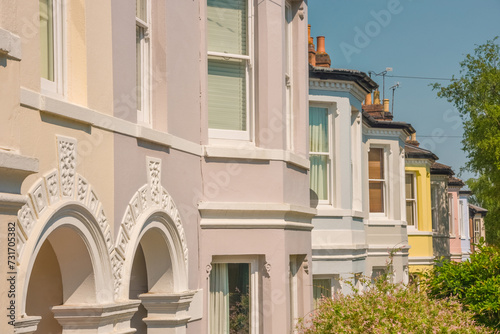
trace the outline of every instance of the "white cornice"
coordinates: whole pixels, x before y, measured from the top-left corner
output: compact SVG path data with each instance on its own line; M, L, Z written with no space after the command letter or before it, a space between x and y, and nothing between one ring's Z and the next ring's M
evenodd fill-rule
M430 167L431 163L431 160L427 159L419 159L409 158L405 158L405 166L408 167L420 167L423 165Z
M337 80L331 80L315 79L311 78L309 81L309 89L334 91L347 92L351 94L359 100L360 102L364 100L366 93L360 87L360 86L352 82L349 82Z
M406 136L403 129L388 129L384 128L384 129L379 128L363 127L363 134L369 136L390 136L400 138L403 140L407 137Z

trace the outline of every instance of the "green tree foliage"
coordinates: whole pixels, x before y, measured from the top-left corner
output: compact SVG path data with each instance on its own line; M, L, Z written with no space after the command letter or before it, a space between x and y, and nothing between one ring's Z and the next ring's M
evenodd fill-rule
M473 54L468 54L460 64L461 69L459 78L453 77L449 86L442 86L436 83L432 87L438 91L437 95L452 103L461 115L464 126L463 149L468 154L467 170L477 174L479 179L470 182L471 190L475 192L478 200L489 212L485 219L487 238L487 242L500 245L500 201L500 47L497 43L497 37L485 44L477 46Z
M451 297L456 298L463 304L466 309L474 313L474 317L478 322L491 328L500 329L500 249L490 246L478 245L479 251L471 255L470 261L462 262L456 262L446 261L439 263L430 271L423 274L424 278L422 282L424 288L431 297L439 299Z
M359 293L351 295L338 295L335 299L324 298L317 308L307 317L299 321L298 332L302 334L361 333L472 333L494 333L492 330L475 323L471 312L463 310L461 305L455 298L435 299L430 299L424 291L420 291L415 287L407 287L400 284L394 284L380 279L372 286Z

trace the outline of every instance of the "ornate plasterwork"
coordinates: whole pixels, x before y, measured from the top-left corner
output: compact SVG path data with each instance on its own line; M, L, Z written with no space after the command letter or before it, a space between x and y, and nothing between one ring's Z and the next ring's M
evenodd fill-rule
M366 93L365 94L363 89L362 91L357 84L350 82L331 80L313 79L309 79L309 89L328 90L341 91L350 93L360 101L364 100Z
M18 260L22 259L24 246L30 237L34 226L41 221L45 223L46 219L44 215L48 212L52 212L58 207L66 202L77 202L89 210L94 217L104 237L110 257L113 249L113 242L111 234L111 230L102 205L91 186L85 178L76 172L76 151L77 143L76 139L61 136L57 136L58 160L58 168L50 171L36 181L27 194L28 198L27 202L18 212L17 244Z
M182 248L183 256L186 268L188 264L188 250L184 231L179 212L172 198L166 190L161 184L161 160L155 158L147 157L147 169L148 183L143 186L135 193L130 201L122 220L116 241L115 250L112 257L113 272L115 276L115 296L117 296L121 285L123 275L122 271L127 251L132 235L138 235L134 231L141 228L148 217L143 214L147 211L150 213L156 211L164 212L168 215L175 225Z

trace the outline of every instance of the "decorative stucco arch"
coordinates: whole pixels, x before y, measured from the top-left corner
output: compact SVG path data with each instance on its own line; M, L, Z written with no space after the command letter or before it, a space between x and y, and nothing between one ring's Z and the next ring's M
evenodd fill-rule
M50 171L36 181L27 193L27 202L18 212L17 230L18 276L18 295L17 293L18 318L25 316L26 308L26 301L32 268L42 245L54 232L63 229L75 232L81 239L91 260L94 277L94 285L91 289L94 295L88 297L89 303L98 304L111 304L114 300L113 291L111 258L114 251L114 245L111 230L103 206L89 182L81 175L76 172L76 139L57 136L58 158L58 168Z
M188 290L187 282L188 272L188 250L182 223L179 212L171 196L161 184L161 160L147 157L148 183L141 187L134 195L128 205L121 223L116 243L116 251L112 259L113 266L117 268L115 280L115 294L118 299L128 299L128 291L133 259L137 248L142 238L148 231L155 229L162 235L168 248L173 271L173 291L182 292Z

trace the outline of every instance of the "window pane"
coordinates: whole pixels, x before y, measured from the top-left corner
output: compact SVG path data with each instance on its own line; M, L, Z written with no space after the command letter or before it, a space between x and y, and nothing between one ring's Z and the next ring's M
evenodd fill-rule
M330 279L314 279L313 282L313 293L314 303L315 309L318 305L318 304L322 297L331 297L331 284Z
M137 110L142 111L142 87L143 83L142 77L143 79L142 66L142 49L141 45L144 37L144 29L136 25L136 94Z
M328 200L328 189L327 185L328 179L328 157L323 155L310 155L310 185L311 189L317 194L319 200Z
M406 209L407 225L410 226L415 226L415 219L414 212L415 214L414 208L415 202L411 201L407 201L406 204Z
M369 184L369 194L370 212L384 212L383 189L383 182L381 181L370 181Z
M213 51L247 55L247 0L207 0L208 34L208 50Z
M384 172L383 153L383 149L379 148L370 148L369 155L369 179L384 179Z
M242 60L229 60L209 59L208 64L208 98L209 128L216 129L235 130L246 131L246 61Z
M136 17L137 17L142 20L142 21L147 22L147 6L146 4L147 0L136 0Z
M310 152L329 152L328 135L328 108L313 107L309 107L309 120L310 142Z
M234 264L228 264L229 286L229 306L230 334L244 334L249 333L250 325L250 299L249 292L250 294L249 281L249 264L245 263L240 263Z
M39 0L40 24L40 46L41 58L41 77L54 82L54 42L53 19L53 9L52 0Z
M406 174L405 179L405 186L406 198L409 199L415 199L414 182L414 178L413 174Z

